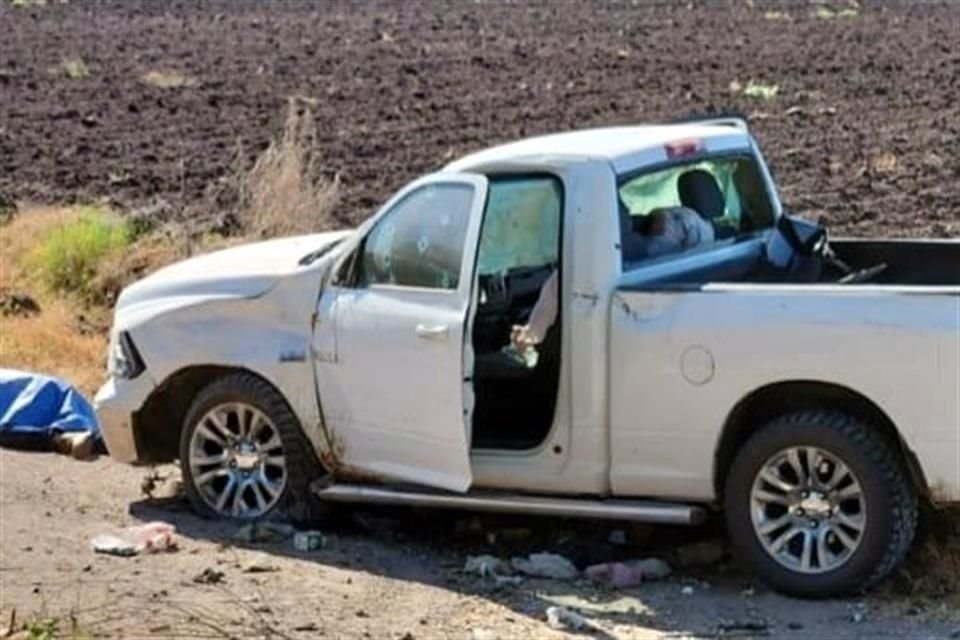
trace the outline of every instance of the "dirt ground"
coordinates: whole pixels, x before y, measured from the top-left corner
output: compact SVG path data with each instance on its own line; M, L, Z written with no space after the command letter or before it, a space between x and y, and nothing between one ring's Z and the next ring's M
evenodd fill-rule
M337 214L343 223L357 223L407 180L467 151L522 136L581 127L666 120L703 112L736 111L748 114L783 187L784 201L798 213L830 222L839 234L960 235L960 166L954 154L960 134L960 14L954 2L768 2L749 0L697 2L630 1L603 3L491 0L464 2L308 2L93 0L48 1L43 5L19 9L0 1L0 189L20 199L57 202L103 195L129 206L159 197L190 204L233 164L238 141L251 158L281 128L286 99L298 95L314 106L327 173L341 178L344 196ZM746 96L749 84L776 85L777 94L768 100ZM85 78L75 71L77 59L86 67Z
M706 637L849 638L948 638L960 636L960 619L948 612L880 597L819 602L795 601L767 591L728 560L712 566L680 569L667 580L613 592L586 583L528 579L517 585L497 585L490 579L466 574L461 570L468 554L489 553L505 557L542 550L558 551L578 564L619 557L662 556L677 565L670 552L696 532L661 527L643 536L626 527L627 545L612 545L606 541L616 524L515 518L507 520L431 511L387 510L341 514L336 522L324 526L328 542L321 551L297 552L290 541L250 545L234 541L236 527L197 518L178 499L147 499L139 493L144 471L101 460L85 463L50 454L0 451L0 627L4 626L15 608L20 622L37 618L57 621L64 638L76 627L79 637L156 638L371 638L408 639L557 638L565 636L545 624L545 608L558 605L577 610L596 626L588 635L600 638ZM172 553L124 558L94 554L90 538L118 527L161 519L177 525L179 549ZM223 573L217 584L196 582L205 571ZM175 470L166 468L159 473L170 478Z

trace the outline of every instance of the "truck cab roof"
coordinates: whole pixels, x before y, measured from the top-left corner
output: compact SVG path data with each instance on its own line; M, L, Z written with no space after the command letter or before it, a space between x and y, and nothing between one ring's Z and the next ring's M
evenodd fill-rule
M533 137L496 146L467 155L447 165L445 171L468 171L482 169L493 169L498 165L503 165L548 159L552 164L561 158L571 162L589 160L604 160L610 162L616 172L627 171L639 165L668 159L668 145L684 141L697 141L702 149L709 152L751 148L751 140L744 120L729 118L681 124L643 125L587 129Z

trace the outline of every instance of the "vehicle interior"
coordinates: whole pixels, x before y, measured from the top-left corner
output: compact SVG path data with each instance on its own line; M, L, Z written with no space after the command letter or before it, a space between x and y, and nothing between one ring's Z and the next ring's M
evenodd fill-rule
M885 241L828 241L825 227L788 216L781 216L772 232L763 236L757 233L775 226L772 204L756 161L747 154L694 160L620 179L621 233L624 271L631 286L646 288L687 287L713 282L879 284L944 285L960 283L960 259L956 246L932 241L911 242ZM666 214L678 214L685 224L675 226L681 231L672 235L660 219ZM676 260L677 254L695 255L706 251L710 260ZM640 268L659 262L665 266L654 271ZM699 224L707 233L688 233ZM710 251L720 246L731 247L731 251Z
M527 350L517 350L510 344L513 327L526 325L551 274L560 270L560 244L562 201L562 186L556 177L538 176L491 176L489 193L481 231L477 263L479 289L472 333L474 360L473 384L475 396L472 424L472 447L476 449L527 450L535 448L545 440L553 423L559 386L562 314L557 310L538 344Z

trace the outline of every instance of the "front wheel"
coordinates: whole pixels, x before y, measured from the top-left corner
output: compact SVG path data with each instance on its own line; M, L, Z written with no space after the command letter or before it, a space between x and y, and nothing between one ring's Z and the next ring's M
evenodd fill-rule
M180 442L180 459L186 493L195 510L204 516L245 520L273 517L308 521L322 515L308 485L320 475L321 469L300 428L299 422L279 392L260 379L249 374L239 373L225 376L212 382L197 395L186 415Z
M796 596L818 598L829 597L866 589L883 579L903 560L913 540L917 518L917 497L896 449L875 430L842 413L829 411L807 411L780 417L758 430L737 453L725 485L725 505L728 528L739 553L768 584L781 591Z

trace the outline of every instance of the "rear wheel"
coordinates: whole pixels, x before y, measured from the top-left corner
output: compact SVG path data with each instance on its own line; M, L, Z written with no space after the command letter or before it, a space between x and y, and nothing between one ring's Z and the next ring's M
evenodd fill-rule
M868 588L888 575L904 558L914 538L917 516L917 497L895 447L873 429L842 413L826 411L808 411L781 417L762 428L747 441L734 460L725 487L726 517L731 536L743 557L763 579L782 592L805 597L828 597Z
M302 433L299 423L281 395L272 387L255 376L238 372L214 381L198 394L187 413L180 440L180 458L186 492L195 510L204 516L246 520L271 517L305 520L318 516L316 501L311 496L309 484L323 473Z

